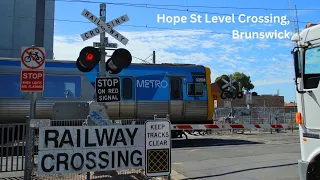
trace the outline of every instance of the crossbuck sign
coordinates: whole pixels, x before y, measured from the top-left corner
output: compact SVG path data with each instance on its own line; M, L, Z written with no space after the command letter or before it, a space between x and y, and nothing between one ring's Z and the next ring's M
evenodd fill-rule
M229 83L226 79L222 78L222 82L223 80L226 84L222 86L222 89L224 89L228 87L232 88L232 89L236 90L236 87L233 86L233 83L237 81L236 80L231 78L230 77L230 81Z
M81 38L85 41L98 35L105 32L107 33L116 39L124 45L126 45L127 44L129 40L121 34L115 30L113 28L126 22L129 21L129 18L127 14L124 15L105 23L99 18L94 15L90 12L88 10L84 9L82 13L80 14L90 21L96 25L97 27L82 34L81 33Z

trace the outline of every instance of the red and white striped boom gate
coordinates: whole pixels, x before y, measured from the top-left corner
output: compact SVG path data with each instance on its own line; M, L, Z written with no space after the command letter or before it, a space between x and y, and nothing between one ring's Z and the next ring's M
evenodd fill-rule
M240 129L286 129L288 128L288 124L176 124L171 126L171 130L221 130Z

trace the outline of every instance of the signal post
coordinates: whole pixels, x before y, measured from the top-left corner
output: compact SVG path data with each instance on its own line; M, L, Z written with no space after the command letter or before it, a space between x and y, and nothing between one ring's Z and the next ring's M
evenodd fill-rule
M109 74L119 74L124 69L131 65L132 59L131 53L127 49L121 48L117 48L117 43L109 43L109 39L104 35L108 34L124 45L126 45L129 40L113 28L130 20L126 14L108 22L106 22L106 4L102 3L100 6L100 19L86 9L80 14L97 26L93 29L81 34L83 41L85 41L99 34L100 34L100 42L94 42L92 46L84 47L80 52L76 64L77 68L82 72L86 73L92 71L99 63L99 75L96 79L95 83L96 95L96 102L90 105L90 118L95 121L96 126L106 126L110 123L104 120L109 119L105 108L105 104L99 106L99 103L104 102L120 101L121 99L120 78L115 76L109 77ZM151 177L156 176L169 176L171 172L171 136L170 121L157 120L157 123L161 123L165 124L166 130L165 130L169 136L165 139L167 143L166 146L159 149L152 149L145 147L146 152L156 152L147 159L153 158L158 159L157 155L160 151L166 155L167 159L162 166L167 167L164 171L156 170L152 170L152 168L146 168L151 166L154 162L146 161L145 169L148 169L146 175ZM106 60L106 47L110 50L114 50L110 58ZM105 114L99 114L100 110L105 110ZM146 143L146 139L144 139L144 143ZM162 150L166 148L166 152ZM147 122L144 127L147 127Z

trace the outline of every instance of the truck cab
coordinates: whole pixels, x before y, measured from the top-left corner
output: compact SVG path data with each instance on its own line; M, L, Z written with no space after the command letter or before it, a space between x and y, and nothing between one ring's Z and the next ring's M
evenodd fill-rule
M320 24L307 24L305 29L300 32L293 35L291 40L296 44L292 51L294 61L295 81L296 87L297 107L298 111L296 115L296 122L299 127L300 146L301 152L301 158L298 162L299 171L301 180L307 180L320 179L320 114L318 114L320 111L320 88L319 84L320 80Z

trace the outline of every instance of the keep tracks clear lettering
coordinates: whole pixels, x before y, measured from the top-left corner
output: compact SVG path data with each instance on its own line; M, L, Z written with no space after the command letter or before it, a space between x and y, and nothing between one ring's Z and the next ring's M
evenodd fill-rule
M146 132L146 149L162 149L170 148L171 146L171 141L169 123L165 122L164 123L160 122L149 122L151 123L147 123Z
M84 172L103 171L127 169L135 169L144 167L145 149L145 141L143 141L145 137L145 126L133 125L124 126L105 126L101 127L95 126L69 127L46 127L40 128L39 143L38 170L38 174L54 174L61 173Z

